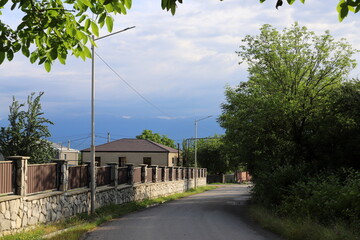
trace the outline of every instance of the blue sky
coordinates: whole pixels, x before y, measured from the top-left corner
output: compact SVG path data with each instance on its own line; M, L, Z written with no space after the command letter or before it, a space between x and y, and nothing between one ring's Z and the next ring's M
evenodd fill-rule
M221 113L220 103L224 102L224 91L226 86L233 86L247 79L246 65L240 65L236 53L244 36L258 34L260 26L267 23L281 29L288 27L296 21L319 34L328 29L336 39L345 38L356 48L360 49L357 30L359 15L352 14L340 24L337 19L336 7L338 0L318 1L308 1L304 5L298 1L292 6L285 4L276 11L275 1L269 0L262 4L253 0L224 0L202 0L186 1L178 8L175 16L160 9L160 0L135 0L131 9L126 16L122 15L115 16L114 31L132 26L136 28L120 34L98 41L97 54L120 75L122 79L115 75L97 56L96 66L96 145L106 141L107 132L110 132L112 139L133 138L145 129L164 134L178 142L194 136L194 120L210 115L214 116L199 123L198 136L205 137L224 133L215 120ZM64 144L71 139L72 147L80 149L90 147L90 126L91 60L83 61L74 57L69 58L66 65L54 64L50 73L46 72L42 66L29 64L29 60L17 54L13 61L3 63L0 67L0 126L6 126L9 106L13 95L22 102L32 92L45 91L42 101L44 115L56 124L50 128L52 134L51 141ZM16 15L4 13L1 19L17 22ZM147 103L122 81L127 82L152 104ZM351 73L354 78L358 75L358 68ZM105 30L100 34L107 34Z

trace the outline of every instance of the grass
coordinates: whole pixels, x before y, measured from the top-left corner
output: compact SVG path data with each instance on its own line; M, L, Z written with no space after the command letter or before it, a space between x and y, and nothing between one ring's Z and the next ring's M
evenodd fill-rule
M281 236L285 239L292 240L356 240L360 239L360 235L347 227L343 224L339 223L332 226L324 226L313 221L309 219L301 219L281 218L277 216L270 211L261 206L251 205L249 209L249 213L251 218L255 220L262 227L276 233Z
M43 239L47 235L62 230L67 229L67 230L46 239L55 240L78 240L82 235L103 223L112 219L117 218L129 213L157 204L177 199L209 190L215 189L217 186L203 186L196 189L191 189L187 192L175 194L169 196L152 199L148 199L138 202L134 202L118 205L110 205L97 209L95 215L90 215L83 213L60 222L44 225L38 225L35 229L1 237L0 240L34 240Z

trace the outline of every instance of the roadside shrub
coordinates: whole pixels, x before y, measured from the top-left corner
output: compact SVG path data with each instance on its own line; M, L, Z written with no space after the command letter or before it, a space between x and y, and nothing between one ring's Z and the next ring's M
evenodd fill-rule
M306 176L304 176L305 169L304 165L297 165L295 166L287 164L287 165L280 166L274 169L272 172L268 171L258 174L256 178L254 178L254 186L252 190L252 198L256 203L260 203L266 206L276 206L282 202L286 196L288 196L291 188L294 184L298 182L303 180Z
M327 175L323 173L315 177L310 178L305 181L298 182L291 186L287 196L285 196L281 204L278 206L277 211L281 216L289 216L295 218L310 218L322 224L333 224L339 221L343 221L350 225L359 226L360 222L360 207L359 203L360 199L360 172L352 170L343 170L340 172Z

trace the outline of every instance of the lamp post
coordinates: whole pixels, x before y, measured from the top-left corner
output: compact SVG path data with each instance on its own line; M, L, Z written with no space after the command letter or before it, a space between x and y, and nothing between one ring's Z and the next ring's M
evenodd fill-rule
M92 58L92 63L91 65L92 69L91 90L91 160L90 164L91 174L91 214L95 213L95 204L96 182L95 160L95 113L94 115L95 109L95 51L93 43L91 46ZM135 26L132 26L116 32L100 37L96 39L95 39L93 34L92 37L93 42L122 32L126 31L130 29L135 28Z
M194 178L195 182L194 186L195 184L195 190L197 187L197 130L198 122L202 120L204 120L213 116L212 115L196 120L195 121L195 171Z

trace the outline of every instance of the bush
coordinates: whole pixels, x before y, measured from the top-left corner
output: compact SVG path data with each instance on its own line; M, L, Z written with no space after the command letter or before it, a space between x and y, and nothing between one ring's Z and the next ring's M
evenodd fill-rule
M257 173L257 177L253 179L255 184L252 190L252 194L254 202L260 203L266 206L275 206L281 203L284 199L289 193L291 187L296 183L304 179L305 165L299 165L295 166L291 165L285 165L276 168L272 172L268 171L264 171L261 173Z
M315 177L309 178L308 180L295 183L290 189L289 193L283 200L277 209L278 213L284 216L291 216L294 218L310 218L324 224L333 224L339 221L342 221L355 227L360 225L360 208L359 204L360 196L360 172L352 170L342 170L341 172L329 174L321 174Z

